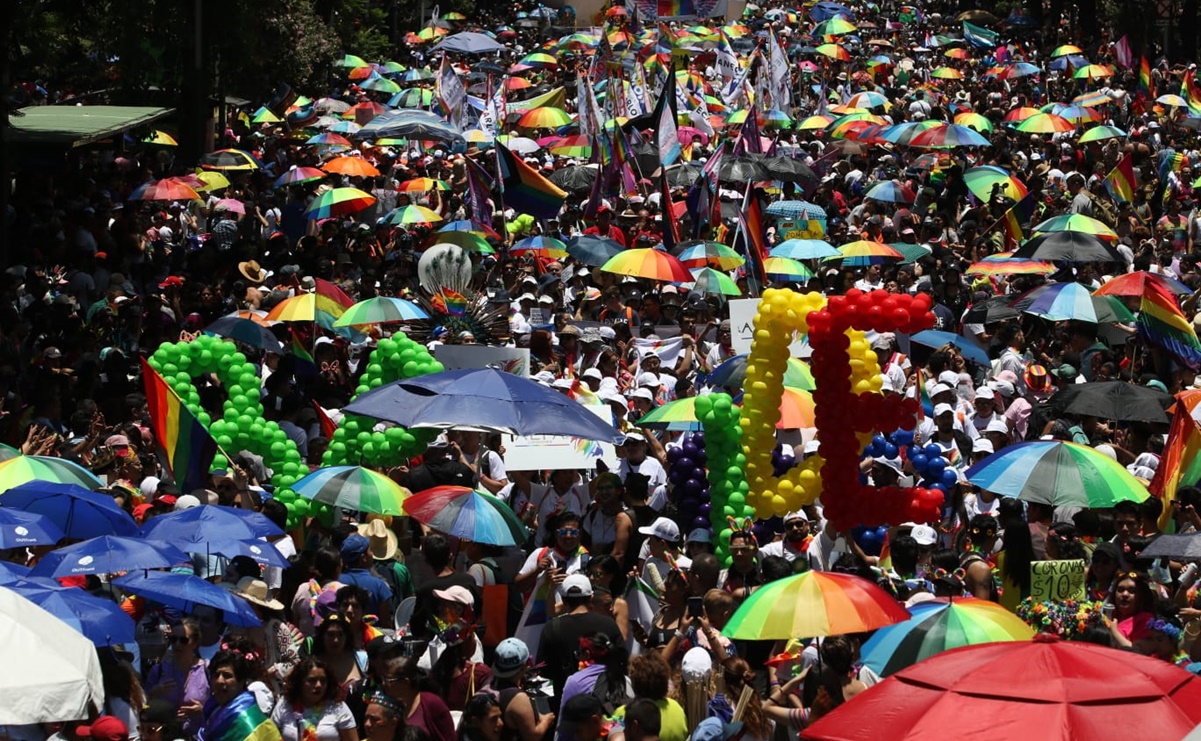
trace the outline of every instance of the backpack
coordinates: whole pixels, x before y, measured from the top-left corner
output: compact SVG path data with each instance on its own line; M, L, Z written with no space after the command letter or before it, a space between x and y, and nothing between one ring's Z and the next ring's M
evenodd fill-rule
M1085 191L1093 207L1093 216L1104 223L1111 228L1115 228L1119 221L1119 213L1117 208L1114 204L1111 199L1103 199L1086 189Z
M606 716L612 716L616 709L626 704L634 698L628 691L629 687L625 681L618 685L610 685L607 671L601 673L589 694L599 700L604 708Z

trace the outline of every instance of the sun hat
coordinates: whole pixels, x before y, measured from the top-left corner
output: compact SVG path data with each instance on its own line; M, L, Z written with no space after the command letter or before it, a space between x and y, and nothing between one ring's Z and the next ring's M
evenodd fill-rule
M271 599L266 582L251 576L246 576L238 581L234 592L253 604L273 610L281 610L285 607L279 600Z

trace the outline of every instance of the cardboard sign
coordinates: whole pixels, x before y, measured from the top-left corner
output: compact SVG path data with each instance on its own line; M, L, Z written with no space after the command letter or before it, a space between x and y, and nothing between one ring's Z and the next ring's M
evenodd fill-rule
M810 219L812 220L779 220L778 228L784 240L793 239L823 239L825 235L825 220Z
M530 354L528 348L511 348L476 345L437 345L434 350L434 356L448 370L493 368L526 378L530 377Z
M504 439L504 462L507 470L522 471L554 469L596 469L598 461L603 461L610 470L616 470L619 464L614 444L605 442L591 441L565 436L549 435L515 436L506 435ZM613 414L607 404L603 406L583 406L608 423L613 424Z
M754 333L753 324L760 298L750 298L748 299L737 299L729 301L731 329L732 333L732 346L737 354L746 354L750 352ZM805 357L807 348L802 338L798 337L790 346L790 353L792 357Z
M1086 596L1086 565L1083 559L1068 560L1038 561L1031 563L1031 587L1030 596L1036 601L1049 601L1083 600Z

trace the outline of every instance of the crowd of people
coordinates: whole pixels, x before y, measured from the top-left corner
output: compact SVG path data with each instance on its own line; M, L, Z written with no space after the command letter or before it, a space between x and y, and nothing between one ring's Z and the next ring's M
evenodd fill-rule
M993 21L1000 38L990 46L956 40L965 27L944 4L851 4L846 16L859 30L835 39L855 53L844 62L814 52L812 22L832 17L771 2L749 8L721 37L741 60L779 42L789 58L787 123L764 127L750 146L805 163L812 182L722 182L716 193L722 223L704 224L683 183L663 189L644 172L607 192L571 188L556 218L530 219L494 197L492 223L475 223L471 168L494 169L486 144L356 143L351 150L305 144L312 131L235 116L220 143L254 154L258 167L222 172L229 181L192 202L129 199L146 182L194 171L156 143L80 153L67 174L18 173L5 226L15 250L0 282L0 428L23 454L67 457L106 478L106 491L142 524L167 513L217 504L257 510L285 530L290 512L274 498L263 461L240 451L198 491L179 491L157 453L138 364L165 342L188 341L231 312L260 312L328 280L356 299L421 296L420 252L438 241L440 222L397 224L387 218L398 206L421 205L487 239L495 254L472 253L471 304L508 320L467 329L430 326L422 342L529 348L532 380L574 395L581 384L610 408L624 437L615 470L507 470L503 436L455 428L386 473L414 492L442 485L470 485L504 500L529 528L529 541L511 549L450 538L406 518L343 511L332 523L312 519L274 543L292 566L264 568L249 558L203 559L176 568L222 584L255 608L262 627L238 628L209 606L182 613L87 577L68 584L117 600L138 625L137 645L99 647L107 700L96 718L3 729L10 739L243 741L245 717L261 717L289 741L541 741L768 739L797 731L881 680L859 660L864 634L786 641L732 641L722 631L741 603L765 584L810 570L856 573L907 605L960 596L1000 602L1040 630L1146 654L1196 671L1201 660L1196 564L1141 554L1162 532L1191 533L1201 528L1201 489L1180 485L1167 505L1158 496L1101 509L1026 502L971 485L962 474L971 465L1024 441L1057 440L1092 446L1148 485L1165 463L1167 424L1068 413L1047 402L1058 390L1110 380L1175 394L1194 388L1197 357L1157 344L1130 324L1056 320L992 307L1046 281L1092 288L1139 270L1180 284L1180 310L1191 322L1201 290L1195 242L1201 229L1190 167L1199 155L1187 108L1157 103L1113 39L1077 39L1066 22ZM679 229L748 250L746 203L804 199L815 207L830 246L861 240L908 247L907 258L864 265L809 261L813 278L756 274L755 262L726 271L748 297L771 285L840 296L852 289L931 295L937 329L960 335L956 343L925 349L891 333L871 334L887 392L929 401L914 439L938 448L955 475L939 522L892 523L884 540L832 527L819 504L733 529L723 563L707 509L683 516L670 454L690 435L638 423L664 403L708 393L742 394L740 378L712 373L738 356L726 297L690 285L616 275L578 258L512 248L526 238L604 237L624 248L655 247ZM241 348L261 369L263 406L315 470L331 444L314 403L333 417L352 400L374 343L394 326L355 336L315 325L300 332L313 357ZM506 49L487 57L509 72L509 102L562 86L568 112L576 112L592 54L560 49L564 16L537 5L439 24L441 28L491 31ZM975 272L970 266L1017 245L1005 223L1017 201L1000 188L973 192L964 172L984 165L1001 168L1034 196L1024 227L1060 215L1090 216L1112 230L1115 261L1060 261L1038 275ZM798 126L868 91L880 97L861 111L890 125L979 114L988 146L923 149ZM723 72L710 37L687 62L692 85L703 87L715 119L683 147L697 166L747 133L723 122ZM1068 604L1031 601L1031 563L1067 558L1087 562L1085 598ZM1014 128L1011 111L1100 94L1067 132L1030 134ZM665 33L618 4L596 19L619 69L625 46L642 63L639 34ZM336 80L303 115L335 122L354 105L388 100L335 70ZM370 161L379 177L334 176L281 188L275 181L296 167L318 167L333 154ZM372 193L374 204L345 218L309 219L312 200L340 184ZM863 459L862 476L876 486L917 485L922 473L896 451ZM524 155L529 166L551 177L588 159L552 153L559 131L515 129L514 137L553 140ZM1189 93L1193 69L1150 54L1150 90ZM780 430L777 457L799 463L818 451L813 429ZM1087 64L1109 64L1113 77L1078 79L1051 49L1077 42ZM395 56L401 68L438 73L444 55L415 39ZM1107 175L1129 154L1138 185L1128 202L1106 192ZM766 58L729 105L756 114L756 76L770 75ZM767 217L763 236L769 249L790 238L779 219ZM34 566L49 547L6 551L5 561ZM912 197L883 201L864 194L890 180ZM217 380L197 379L210 412L224 401ZM1094 123L1122 128L1122 137L1080 141ZM540 632L521 630L535 601L548 613ZM475 56L446 54L472 86ZM527 53L550 50L555 65L519 65ZM423 177L450 188L416 192L400 186ZM290 349L299 333L279 322L270 329ZM1029 76L996 74L1019 60L1039 69ZM662 25L674 34L706 19ZM432 91L434 73L412 84ZM654 130L629 135L653 143Z

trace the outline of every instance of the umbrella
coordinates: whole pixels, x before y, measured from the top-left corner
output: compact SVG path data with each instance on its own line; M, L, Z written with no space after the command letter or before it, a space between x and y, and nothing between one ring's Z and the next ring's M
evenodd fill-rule
M910 335L909 340L921 345L937 349L950 345L954 346L965 359L986 367L991 364L986 351L966 338L956 333L934 330L924 330Z
M336 146L345 147L349 147L353 145L350 141L338 134L326 132L328 133L317 134L305 141L306 145Z
M796 260L819 259L839 255L838 250L824 240L812 239L788 239L772 248L769 254L773 257L783 257Z
M1093 296L1084 286L1074 283L1053 283L1040 286L1027 292L1013 301L1012 305L1019 310L1053 321L1063 321L1074 320L1092 323L1115 322L1132 322L1136 319L1120 298L1112 296Z
M375 197L368 193L352 187L339 187L327 191L319 196L310 203L305 213L307 218L313 220L351 215L372 206L376 201Z
M228 559L245 556L262 565L280 568L287 568L292 564L278 549L275 545L262 540L253 539L226 539L183 542L178 543L179 549L187 553L208 556L221 556Z
M307 183L314 182L324 179L328 175L324 171L311 167L292 167L281 176L275 180L274 187L279 188L294 185L299 185Z
M44 583L40 581L17 579L5 584L4 588L12 590L45 610L81 634L97 646L106 646L133 643L136 639L135 622L116 603L109 599L98 597L78 588L63 588L55 582Z
M261 620L247 601L229 591L196 576L162 571L137 571L115 579L111 583L126 593L135 594L186 613L191 613L197 606L205 605L222 611L224 621L230 625L242 627L255 627L261 625Z
M451 144L466 142L458 129L435 114L420 110L402 109L383 113L372 119L359 131L357 136L364 139L397 138L444 141Z
M90 489L101 487L104 483L87 469L68 460L56 457L19 455L0 462L0 491L33 481L73 484Z
M1089 508L1109 508L1119 501L1141 502L1148 498L1148 491L1125 468L1104 454L1088 446L1058 441L1032 441L1009 446L968 467L965 475L972 484L1001 495L1054 506L1077 506Z
M590 191L598 175L598 169L588 165L578 165L556 169L548 178L552 183L569 192L581 193Z
M382 223L397 225L432 224L443 220L442 216L435 211L423 206L410 204L405 206L399 207L390 212L382 219Z
M912 264L929 256L933 253L930 248L923 244L913 244L905 242L894 242L887 245L899 253L903 258L899 264Z
M707 267L703 267L691 270L695 284L693 289L699 293L719 295L740 296L741 292L737 285L729 275Z
M334 326L348 326L392 323L428 319L428 314L417 305L404 299L388 297L375 297L357 303L346 309L344 313L334 322Z
M665 252L651 248L624 250L607 261L600 269L607 272L669 282L692 282L692 276L678 258Z
M968 267L964 275L979 277L1009 275L1049 275L1057 271L1051 263L1034 260L1018 258L1013 258L1011 251L988 256ZM1011 297L1001 296L989 300L1002 299L1007 304Z
M349 510L379 514L398 515L403 513L402 502L410 495L409 491L381 473L358 466L336 466L317 469L293 484L292 489L304 498Z
M693 240L679 244L675 256L688 268L707 267L714 267L724 270L731 270L741 266L745 263L745 259L731 248L721 243L703 240Z
M222 149L201 156L199 163L202 168L223 171L251 171L261 169L261 164L253 155L246 151L235 149Z
M456 486L438 486L414 494L404 502L404 512L432 529L463 540L497 546L511 546L524 544L530 533L506 503L492 496L469 488Z
M476 32L462 32L450 35L444 38L430 50L431 52L446 51L463 54L481 54L502 51L506 48L492 38L485 34Z
M64 537L62 530L44 515L3 506L0 510L0 550L40 545L53 545Z
M1140 554L1140 558L1168 558L1181 561L1190 561L1201 560L1201 531L1187 534L1165 534L1157 536Z
M798 429L815 427L815 405L811 391L784 387L779 407L780 418L775 425L777 429Z
M5 699L0 705L0 725L31 725L87 718L103 708L105 697L104 684L95 645L63 621L14 590L0 587L0 644L6 649L0 672L0 693Z
M86 575L99 575L125 572L134 569L147 569L166 568L189 561L188 555L166 542L146 540L134 537L110 536L106 535L82 541L53 551L43 557L29 574L35 577L57 578Z
M887 676L936 654L954 648L998 641L1030 640L1035 632L1015 614L995 603L974 598L922 602L910 608L912 616L909 620L880 629L861 648L863 663L881 676Z
M774 180L803 184L808 183L815 185L819 182L819 178L810 167L798 159L783 155L778 155L773 157L767 157L763 162L769 177Z
M566 243L556 238L539 235L522 239L512 245L509 252L521 252L525 251L537 253L550 258L559 259L568 256Z
M955 124L962 125L982 133L989 133L993 132L994 128L992 121L980 114L972 112L966 112L955 115L953 120Z
M968 169L964 173L964 182L970 192L983 202L991 199L994 187L1000 183L1002 193L1016 201L1020 201L1028 192L1027 186L1004 169L996 166L985 165Z
M186 200L197 200L201 198L194 188L173 178L168 178L150 182L135 189L129 196L129 200L161 200L165 201Z
M731 638L747 640L782 640L865 632L907 620L911 616L890 595L874 583L857 576L835 572L810 571L769 583L759 588L738 607L721 633Z
M851 61L851 56L848 50L839 44L833 43L826 43L816 47L815 52L835 60L845 62Z
M1083 79L1091 81L1099 79L1104 79L1113 75L1113 70L1105 65L1090 64L1077 69L1072 76L1076 79Z
M636 426L640 428L674 431L698 431L702 429L702 425L695 412L695 403L696 397L689 397L668 402L657 407L636 422Z
M0 561L0 584L5 584L15 579L22 578L27 578L31 568L6 561Z
M614 427L566 396L530 380L489 368L446 371L394 382L359 395L343 411L410 427L443 428L464 427L522 435L540 434L563 435L591 440L620 442L625 438Z
M964 324L991 324L1009 319L1018 317L1021 313L1011 306L1011 297L1006 295L989 298L982 302L973 304L963 318Z
M84 539L107 535L133 536L137 534L138 528L131 516L116 505L111 496L94 492L74 484L66 484L36 479L10 489L0 496L0 505L43 515L71 539Z
M170 542L186 550L183 544L235 539L256 539L262 537L278 537L284 532L263 514L252 511L217 505L203 505L154 517L141 529L145 538Z
M1189 287L1177 280L1158 273L1143 270L1124 274L1110 280L1094 291L1094 295L1126 296L1145 296L1152 286L1157 288L1170 295L1190 295L1193 291Z
M922 132L911 139L909 145L916 148L951 148L981 146L989 146L989 140L971 128L955 124L948 124L943 126L932 128Z
M916 197L912 189L896 181L881 181L874 185L865 193L864 197L880 201L899 203L913 203Z
M452 188L447 182L443 180L425 177L421 177L404 181L397 188L398 192L417 193L422 193L435 190L444 191L448 191Z
M1034 236L1013 253L1014 257L1048 261L1084 262L1124 262L1124 258L1110 245L1096 236L1074 231L1044 233Z
M558 128L572 123L571 115L559 108L553 107L538 107L529 110L522 115L517 124L520 128Z
M708 375L706 382L709 386L724 388L742 388L745 382L746 368L749 354L740 354L728 359L719 365ZM796 358L788 358L783 380L783 386L810 391L815 390L816 384L809 366L803 361Z
M763 260L762 267L764 274L774 279L795 282L807 281L813 277L813 272L800 262L786 257L768 257Z
M298 322L328 321L331 327L333 321L341 317L347 308L330 297L314 292L300 294L286 299L273 307L265 318L271 321Z
M838 255L825 258L826 262L841 261L844 266L864 266L876 264L882 264L903 259L902 255L893 248L888 245L868 240L860 240L842 245L837 248Z
M321 169L326 172L358 177L378 177L380 174L377 168L369 162L361 157L353 156L343 156L334 158L326 162Z
M282 356L286 354L283 345L268 328L254 321L233 315L228 315L219 318L203 330L207 334L224 337L268 352L277 354Z
M809 17L816 22L820 22L828 20L837 16L843 16L849 18L853 17L854 13L846 6L839 3L826 0L821 0L812 7L809 12Z
M730 182L740 182L757 181L770 179L770 175L763 157L755 155L743 155L739 156L728 156L723 159L719 173L720 180Z
M1046 220L1034 226L1033 230L1034 234L1055 232L1072 231L1086 233L1107 241L1117 241L1118 235L1103 222L1082 214L1063 214Z
M1166 424L1170 421L1166 409L1174 403L1174 396L1153 388L1120 381L1108 381L1068 385L1048 400L1051 407L1065 413L1090 416L1104 419L1128 422L1142 422Z
M1027 118L1017 125L1016 129L1021 132L1030 133L1061 133L1073 130L1075 126L1069 121L1055 114L1040 112Z
M954 649L904 669L820 718L801 733L803 739L834 741L896 741L936 737L952 729L959 738L987 738L991 741L1064 741L1095 738L1181 739L1201 722L1201 679L1161 660L1081 642L1067 642L1048 636L1029 641L997 642Z
M771 202L765 209L765 214L790 219L823 220L827 218L827 213L821 206L801 200L786 200Z

